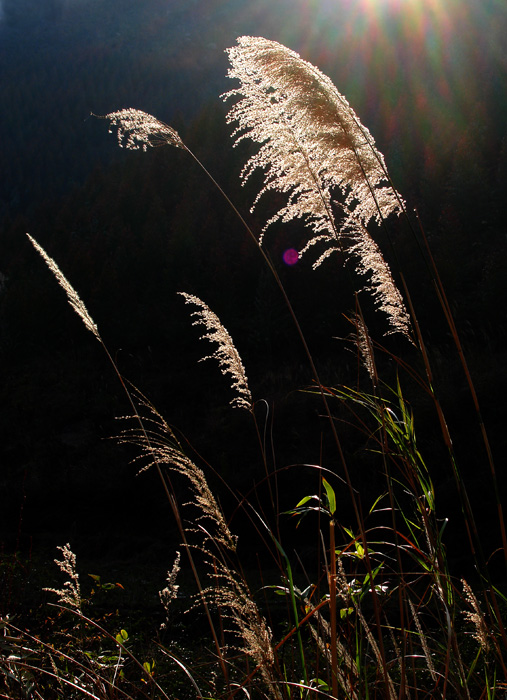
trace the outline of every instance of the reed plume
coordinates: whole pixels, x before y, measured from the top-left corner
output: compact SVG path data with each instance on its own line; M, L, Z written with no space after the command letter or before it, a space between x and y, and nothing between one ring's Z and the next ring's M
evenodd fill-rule
M214 572L213 585L209 586L204 592L209 602L215 604L220 611L225 631L238 638L239 642L237 649L255 663L256 668L252 675L258 672L265 684L269 696L275 700L282 700L283 696L278 686L279 682L274 671L276 664L275 651L273 646L272 633L265 618L260 611L245 580L233 569L224 562L213 557L208 563Z
M193 530L205 531L200 523L206 521L206 531L211 539L231 551L236 550L236 539L231 533L220 508L208 484L203 472L183 451L172 429L150 401L139 391L135 390L136 402L142 415L124 416L123 419L136 421L141 426L123 429L118 439L120 443L132 444L141 449L136 460L144 463L140 470L141 473L154 465L160 469L164 467L188 480L192 497L191 502L183 505L193 505L199 510L199 515L193 519Z
M490 649L489 634L488 626L483 612L476 596L467 582L463 578L462 581L464 595L467 602L471 609L463 612L463 614L467 621L473 624L474 628L474 632L472 632L472 636L479 644L484 653L488 653Z
M26 235L34 247L44 260L62 288L66 292L69 303L82 320L88 330L102 343L97 326L92 319L78 293L68 281L56 263L35 240L27 233Z
M59 604L68 606L75 610L80 611L82 602L79 576L76 569L76 556L72 551L69 544L56 547L62 552L62 560L56 559L54 560L61 572L65 574L67 578L61 589L47 588L43 588L44 591L55 593L58 597Z
M365 228L372 220L381 223L390 215L403 212L403 200L391 185L383 156L378 150L370 133L363 125L347 101L337 90L330 79L296 53L276 42L259 37L245 37L238 38L238 45L227 50L231 66L227 76L240 80L241 86L224 94L225 98L240 98L229 111L226 121L237 124L233 134L236 144L247 138L261 146L249 159L240 174L244 184L257 168L264 171L264 183L254 202L252 211L264 193L272 191L287 195L287 202L267 221L260 239L261 245L267 228L276 221L286 222L301 218L314 234L301 251L302 255L315 245L324 245L325 249L314 265L317 266L336 249L359 258L356 270L361 274L369 273L371 281L369 287L377 303L388 316L391 329L409 335L410 322L401 296L393 280L389 267L373 241L366 243L369 235ZM338 206L342 222L339 230L333 211ZM335 201L336 194L341 194L341 202Z
M372 381L376 383L377 379L373 346L367 327L362 316L358 313L356 313L354 318L352 321L356 328L356 332L351 335L351 339L355 344L361 360L364 367L367 371Z
M233 406L252 410L252 398L243 364L240 356L229 333L225 328L216 314L201 300L195 296L180 292L179 294L185 299L185 303L194 304L198 309L191 314L195 319L192 325L204 325L208 332L200 337L218 344L217 348L213 354L203 357L200 361L208 359L216 359L219 364L222 374L232 377L232 388L239 394L230 402Z
M180 564L181 556L179 550L176 554L174 562L171 570L167 572L167 584L159 593L159 598L166 614L166 621L161 625L161 629L166 629L169 618L171 602L178 597L179 586L176 582L178 574L180 571Z
M164 145L173 145L180 148L185 148L183 142L176 131L171 127L145 112L131 108L127 108L103 116L93 115L110 121L110 128L108 132L112 133L112 126L117 126L118 143L120 147L124 147L130 150L147 150L148 146L152 147Z

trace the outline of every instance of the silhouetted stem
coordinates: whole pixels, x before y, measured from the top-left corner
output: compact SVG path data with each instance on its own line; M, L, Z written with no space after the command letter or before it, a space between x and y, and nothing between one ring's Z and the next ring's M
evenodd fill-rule
M330 620L331 636L330 640L331 648L331 666L332 694L334 698L338 698L338 684L337 671L338 667L337 646L337 619L336 615L337 611L336 598L336 555L335 532L335 523L333 518L331 518L329 527L330 533L330 579L329 583L330 599Z

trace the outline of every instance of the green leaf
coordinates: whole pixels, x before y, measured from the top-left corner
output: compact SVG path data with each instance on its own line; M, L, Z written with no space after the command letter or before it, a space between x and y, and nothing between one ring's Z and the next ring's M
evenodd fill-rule
M370 516L374 511L379 502L388 494L386 493L382 493L374 502L372 506L369 511Z
M274 587L274 592L276 595L285 596L290 595L290 592L288 588L278 587Z
M334 490L324 477L322 480L324 488L325 488L327 497L328 499L330 515L334 515L336 508L336 498Z
M129 637L128 633L126 630L122 629L116 636L116 640L118 644L125 644Z
M143 663L143 668L148 675L151 676L154 674L155 661L149 662L147 661Z
M307 496L300 500L300 501L296 506L296 508L299 508L310 500L315 499L318 501L319 499L317 495L313 495L311 496Z

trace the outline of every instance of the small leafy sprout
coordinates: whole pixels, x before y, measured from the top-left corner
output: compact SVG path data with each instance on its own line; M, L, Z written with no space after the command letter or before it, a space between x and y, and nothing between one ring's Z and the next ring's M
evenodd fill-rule
M102 583L99 575L92 574L88 574L89 577L93 579L96 588L100 590L107 591L114 590L112 589L119 588L124 589L121 583ZM95 592L92 588L92 594Z
M362 581L353 578L348 585L350 594L352 598L356 597L360 602L366 593L367 594L371 593L371 589L372 587L370 581L375 581L375 579L383 567L383 563L381 563L372 571L371 578L369 573L367 573ZM378 595L382 595L388 593L389 587L386 582L383 584L374 584L375 591Z
M155 670L155 660L150 661L152 662L147 661L143 663L143 668L145 672L150 679L154 677ZM143 677L142 682L146 683L147 682Z
M351 538L351 542L342 550L337 550L336 554L340 556L354 557L361 560L365 558L365 550L363 546L356 535L354 535L353 531L346 527L342 525L343 531ZM375 555L375 551L369 547L367 552L371 555Z
M324 680L320 678L315 678L310 680L310 685L317 688L321 691L325 692L329 692L330 688L327 682Z
M285 512L287 515L299 516L298 527L303 516L312 511L323 512L333 519L336 511L336 498L335 491L326 479L322 477L322 483L324 487L324 494L321 496L316 495L306 496L299 501L295 508ZM316 501L317 505L307 505L312 501Z
M116 636L116 641L119 645L123 646L128 642L129 638L128 632L126 631L127 630L121 629L119 633Z
M322 482L326 492L327 502L328 507L327 509L332 517L335 515L336 509L336 498L334 490L329 483L324 477Z

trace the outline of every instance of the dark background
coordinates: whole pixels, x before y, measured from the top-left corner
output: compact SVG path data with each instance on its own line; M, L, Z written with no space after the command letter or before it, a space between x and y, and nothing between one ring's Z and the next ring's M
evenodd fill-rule
M256 250L221 197L186 154L171 148L142 152L120 152L105 123L91 116L130 106L147 111L175 127L259 232L274 206L268 203L252 216L247 211L256 194L255 183L242 190L238 176L249 150L233 149L220 94L229 89L225 49L244 33L279 40L328 73L374 136L398 189L421 217L453 309L476 384L503 488L506 447L503 407L507 386L505 363L506 323L507 185L505 3L491 0L450 0L446 3L301 0L142 0L2 0L0 14L0 350L1 357L0 540L5 552L51 551L68 540L82 556L128 558L156 555L178 540L155 473L137 475L134 451L111 440L123 427L114 417L129 414L130 409L104 352L67 303L64 294L25 237L27 230L51 254L84 300L122 374L143 391L168 420L236 492L246 493L264 476L249 415L229 407L232 392L214 364L197 361L211 350L199 338L178 290L198 295L219 315L241 352L255 399L268 401L277 466L319 462L323 427L318 399L296 391L312 382L300 345L279 295ZM477 422L453 344L414 239L399 221L389 241L377 233L396 276L403 269L435 370L438 391L455 438L456 449L490 552L497 544L492 488ZM285 248L301 246L305 236L299 224L271 230L265 241L290 294L325 382L355 384L357 377L356 359L339 339L351 332L342 315L354 306L347 276L334 258L313 273L310 258L286 269L280 259ZM452 476L430 404L407 379L404 388L416 411L419 444L436 481L441 517L450 516L449 538L457 563L465 553ZM348 426L341 427L355 482L370 505L383 487L374 458L361 450L365 439ZM280 475L286 508L317 487L316 475L293 467ZM403 340L387 339L389 348L417 364L415 354ZM377 338L386 330L381 319L374 318L364 301ZM211 474L227 510L234 501ZM380 359L389 378L394 379L394 364ZM336 467L331 449L323 457L326 467ZM345 519L349 517L345 491L341 502Z

